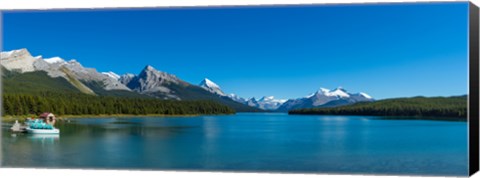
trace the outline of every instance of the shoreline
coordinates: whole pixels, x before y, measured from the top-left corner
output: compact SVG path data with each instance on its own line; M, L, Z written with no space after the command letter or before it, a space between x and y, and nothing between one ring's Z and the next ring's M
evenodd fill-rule
M324 114L300 113L288 113L288 115L295 115L316 116L349 116L370 117L377 117L382 120L417 120L434 121L438 121L459 122L466 122L469 120L466 118L455 117L437 116L416 116L396 115L352 115L346 114L342 115L338 114L339 115L333 114Z
M56 116L57 120L62 121L67 119L84 118L82 119L99 118L107 118L116 117L120 118L133 117L167 117L165 118L174 117L191 117L211 115L219 116L222 115L233 115L238 113L231 114L189 114L177 115L155 114L143 114L139 115L129 114L111 114L91 115L85 114L87 115L64 115ZM286 112L285 114L290 115L294 115L317 116L369 116L378 117L384 120L427 120L436 121L463 122L467 122L467 118L456 118L441 116L393 116L371 115L345 115L323 114L294 114ZM32 117L32 115L8 115L3 117L2 115L1 122L11 123L17 120L22 123L27 118ZM268 113L273 113L271 112L265 112Z
M206 115L208 114L190 114L175 115L157 114L144 114L140 115L128 114L102 114L100 115L64 115L56 116L56 119L61 121L66 119L83 118L87 119L92 118L101 118L120 117L171 117L192 117ZM2 116L1 121L2 122L15 122L15 120L19 120L17 121L22 122L27 118L31 118L33 116L31 115L18 115L20 116L14 115L9 115L5 116ZM209 114L210 115L233 115L231 114Z

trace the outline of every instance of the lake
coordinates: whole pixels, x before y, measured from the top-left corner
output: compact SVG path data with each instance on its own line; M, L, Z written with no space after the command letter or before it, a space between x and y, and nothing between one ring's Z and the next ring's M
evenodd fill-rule
M239 172L264 172L370 174L435 175L466 176L468 171L467 122L456 122L421 120L409 120L405 117L389 118L366 116L335 116L289 115L282 113L241 113L234 115L181 117L142 117L120 118L92 118L70 119L55 125L62 131L59 136L44 135L12 134L8 130L11 124L2 124L2 167L84 168L116 169L177 170Z

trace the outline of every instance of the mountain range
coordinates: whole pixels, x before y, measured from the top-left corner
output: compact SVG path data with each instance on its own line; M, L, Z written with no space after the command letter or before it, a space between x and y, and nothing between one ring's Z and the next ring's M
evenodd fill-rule
M238 112L257 112L262 110L257 108L248 106L234 101L227 97L220 96L213 94L202 88L184 81L171 74L157 70L151 66L148 65L137 75L132 74L118 75L113 72L99 72L93 68L87 68L83 66L77 61L73 59L68 61L58 57L44 59L42 56L33 57L26 48L0 53L1 60L2 72L5 92L20 92L18 91L30 92L43 89L61 92L79 92L91 95L104 96L137 97L147 97L163 99L182 100L212 100L228 106Z
M309 95L303 98L291 99L282 104L276 111L286 112L290 110L306 108L318 108L335 107L348 105L353 104L359 102L370 102L375 100L372 97L365 93L359 92L361 93L349 93L343 88L340 87L333 90L322 88L316 92Z
M276 99L272 96L266 96L259 99L252 98L246 99L234 94L225 94L219 85L206 78L197 85L191 84L171 74L156 69L152 66L148 65L137 74L128 73L123 75L119 75L111 71L105 72L99 72L93 68L87 68L81 65L81 63L74 59L68 61L59 57L47 58L40 56L33 57L27 49L21 49L0 53L1 59L0 63L5 71L2 74L10 86L19 86L32 89L40 89L39 85L52 90L60 90L80 92L85 94L102 96L106 95L136 97L149 97L170 100L212 100L228 106L239 112L251 112L264 110L285 112L293 109L306 108L331 107L347 105L359 102L366 102L375 100L365 93L358 93L352 94L341 88L332 90L322 89L306 97L294 99ZM15 92L16 89L6 87L8 91ZM8 76L16 76L17 78L8 80ZM21 81L17 79L24 77ZM25 89L20 89L17 91L22 91ZM51 85L44 85L47 83Z
M265 96L259 99L257 99L254 97L246 99L235 94L230 94L226 95L221 89L219 85L210 80L206 78L200 82L199 86L212 93L221 96L226 96L237 102L253 107L259 108L259 109L271 111L286 112L290 110L305 108L321 108L334 107L348 105L353 104L359 102L368 102L375 101L372 97L367 94L362 92L356 93L350 93L341 87L331 90L323 88L305 97L294 99L275 99L274 96Z

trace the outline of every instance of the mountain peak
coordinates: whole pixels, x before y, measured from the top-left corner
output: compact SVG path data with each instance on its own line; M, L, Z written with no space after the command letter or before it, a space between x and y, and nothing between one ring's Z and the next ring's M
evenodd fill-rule
M219 88L220 90L220 87L215 83L207 78L205 78L201 81L200 85L204 85L209 87L212 88Z
M223 96L225 96L224 92L223 92L217 84L207 78L204 78L199 84L199 86L212 93L217 94Z
M331 92L331 90L326 88L320 87L320 89L319 90L304 97L302 98L310 98L317 95L329 95Z
M1 58L4 59L12 57L15 57L26 54L30 55L29 51L25 48L21 48L21 49L14 50L1 52Z
M34 64L36 60L29 52L27 49L23 48L21 49L16 50L1 52L0 55L0 59L1 65L7 69L8 70L16 70L22 72L20 73L26 72L30 72L35 70Z
M317 91L322 93L326 93L330 92L330 90L325 88L322 88L322 87Z
M146 71L151 71L156 70L153 66L149 65L146 65L144 69Z
M336 88L332 91L341 91L346 92L346 90L342 87L340 86Z
M339 87L330 92L331 95L339 97L346 98L350 97L350 96L347 92L346 90L341 87Z

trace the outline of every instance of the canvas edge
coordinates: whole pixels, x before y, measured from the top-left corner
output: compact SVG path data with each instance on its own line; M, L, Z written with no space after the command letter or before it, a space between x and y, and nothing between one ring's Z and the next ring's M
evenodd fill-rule
M469 31L468 35L469 35L469 81L468 110L468 134L469 142L468 146L469 154L469 177L476 173L479 169L479 75L480 77L479 68L479 8L471 2L469 4L469 16L468 21Z
M3 85L2 78L4 77L0 77L0 99L1 97L0 102L0 127L4 126L3 125L3 118L2 120L3 113ZM3 21L3 17L4 11L2 10L0 10L0 51L3 51L3 44L4 40L3 31L4 25ZM3 151L0 151L0 169L3 165ZM3 144L2 139L3 141L2 132L0 132L0 148L4 148L2 146ZM3 76L3 72L1 68L0 69L0 76Z

